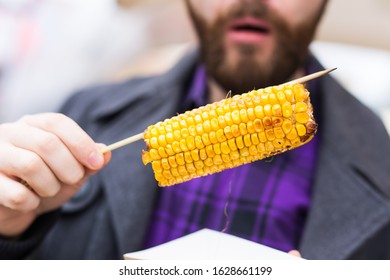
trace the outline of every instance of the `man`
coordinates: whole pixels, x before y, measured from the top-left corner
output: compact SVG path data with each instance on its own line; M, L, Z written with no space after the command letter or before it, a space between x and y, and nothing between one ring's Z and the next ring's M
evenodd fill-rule
M62 110L79 124L60 114L45 114L25 117L17 123L0 125L0 235L0 257L5 258L63 258L70 259L93 258L121 258L123 253L159 244L205 227L221 230L283 250L299 249L303 257L311 259L390 258L390 182L390 148L388 136L380 120L328 76L308 84L319 124L319 132L313 140L301 148L277 156L271 161L261 161L191 181L172 188L158 189L150 168L143 166L141 159L142 141L111 154L100 154L101 145L95 143L88 134L98 143L110 143L142 131L149 125L184 111L224 97L229 89L234 94L283 82L320 69L320 65L308 54L308 47L327 1L260 1L188 0L186 4L200 38L200 52L187 56L166 74L156 77L135 79L121 84L103 86L81 92L66 103Z

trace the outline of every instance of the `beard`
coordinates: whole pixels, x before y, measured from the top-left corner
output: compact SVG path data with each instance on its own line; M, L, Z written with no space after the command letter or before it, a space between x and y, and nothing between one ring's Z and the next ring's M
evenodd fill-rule
M314 14L311 20L303 25L291 28L283 18L262 1L255 1L243 0L235 5L225 14L220 16L211 24L207 24L203 17L196 13L187 0L189 12L194 24L200 43L200 49L202 58L205 64L208 76L212 78L225 90L237 94L252 90L286 82L303 63L308 53L308 47L314 35L315 28L322 14L325 5L324 4L315 16ZM228 59L228 53L225 46L225 37L228 24L233 20L245 16L249 16L265 20L271 27L275 45L271 54L267 55L262 52L262 45L244 44L235 46L238 56L233 62Z

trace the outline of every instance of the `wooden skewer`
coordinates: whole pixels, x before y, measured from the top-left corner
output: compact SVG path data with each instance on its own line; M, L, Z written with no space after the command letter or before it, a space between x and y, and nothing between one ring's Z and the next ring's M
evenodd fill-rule
M137 141L143 139L143 137L144 133L140 133L138 134L137 134L122 140L109 145L102 149L102 153L106 153L106 152L115 150L116 149L132 143ZM324 70L296 79L291 81L284 84L283 85L293 84L298 83L305 83L313 79L320 77L333 71L337 69L338 68L334 68L330 69Z

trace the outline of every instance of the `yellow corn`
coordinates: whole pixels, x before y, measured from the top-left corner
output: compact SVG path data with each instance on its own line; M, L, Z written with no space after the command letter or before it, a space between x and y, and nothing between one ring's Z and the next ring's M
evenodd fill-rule
M142 158L145 165L151 163L156 179L160 186L168 186L187 181L197 177L204 176L230 168L255 161L293 149L306 143L313 137L317 129L317 125L313 117L312 106L310 102L309 93L302 84L286 84L253 91L222 100L184 113L148 127L144 134L147 150L143 152Z

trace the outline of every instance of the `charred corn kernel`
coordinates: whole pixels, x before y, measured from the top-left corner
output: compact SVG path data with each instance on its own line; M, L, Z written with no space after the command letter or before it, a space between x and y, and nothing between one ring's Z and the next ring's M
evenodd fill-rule
M273 129L267 129L265 132L266 136L269 141L271 141L275 139L275 134Z
M264 128L263 125L262 121L260 119L256 119L255 121L254 119L253 125L254 123L254 128L256 132L260 132L263 131Z
M288 134L291 130L293 127L293 125L291 121L287 119L288 120L284 120L282 126L282 128L285 134Z
M283 120L281 117L273 117L272 119L273 125L274 127L278 127L282 126Z
M201 107L150 126L146 129L144 135L147 151L142 151L142 160L144 164L152 163L152 169L160 186L171 185L187 181L193 178L210 174L277 154L304 144L312 138L317 129L317 125L314 120L308 91L301 84L288 84L251 91L245 94L235 96Z
M271 129L273 126L273 122L271 117L264 117L263 120L263 124L265 129L268 130L266 129Z
M298 101L295 105L295 112L297 113L301 113L306 112L308 108L307 104L301 101L299 103Z
M296 127L295 125L297 132L298 136L302 136L306 135L306 127L302 124L296 124Z

